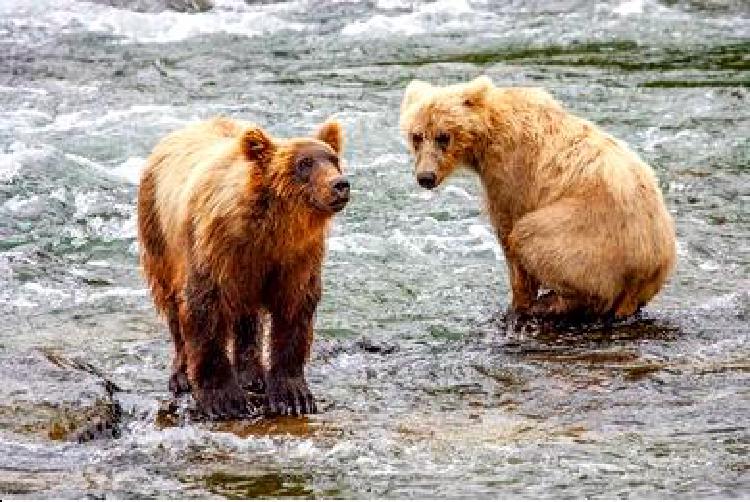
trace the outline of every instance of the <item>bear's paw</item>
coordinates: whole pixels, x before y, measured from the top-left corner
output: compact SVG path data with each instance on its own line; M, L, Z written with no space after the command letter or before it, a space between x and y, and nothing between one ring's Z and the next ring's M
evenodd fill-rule
M313 396L304 377L272 377L267 380L266 385L267 392L266 397L266 409L265 411L267 415L284 415L297 416L307 414L313 414L317 413L317 407Z
M250 415L250 406L246 395L237 382L230 382L226 386L218 388L200 388L194 389L193 394L198 407L199 412L211 419L233 419L246 417Z

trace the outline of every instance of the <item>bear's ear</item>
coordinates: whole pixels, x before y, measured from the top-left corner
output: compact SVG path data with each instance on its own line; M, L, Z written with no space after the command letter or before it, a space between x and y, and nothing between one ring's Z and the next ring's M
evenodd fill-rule
M342 152L344 141L342 125L337 120L329 119L320 126L315 134L315 138L327 144L338 154Z
M471 107L479 105L483 103L489 90L494 87L490 78L484 75L481 76L476 78L467 84L463 94L464 99L463 104L466 106Z
M412 80L406 88L404 94L401 105L401 114L409 107L433 88L432 84L419 80Z
M259 127L253 127L245 130L240 139L240 147L242 152L246 159L251 161L262 162L268 159L276 148L272 140L264 130Z

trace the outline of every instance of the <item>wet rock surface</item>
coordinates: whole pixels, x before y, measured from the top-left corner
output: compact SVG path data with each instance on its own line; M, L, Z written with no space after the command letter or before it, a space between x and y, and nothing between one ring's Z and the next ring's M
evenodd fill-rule
M0 428L18 434L29 434L53 440L82 442L98 439L111 439L119 435L122 411L115 395L120 388L85 361L68 359L51 350L40 349L10 356L6 353L0 360L0 380L10 399L0 409Z

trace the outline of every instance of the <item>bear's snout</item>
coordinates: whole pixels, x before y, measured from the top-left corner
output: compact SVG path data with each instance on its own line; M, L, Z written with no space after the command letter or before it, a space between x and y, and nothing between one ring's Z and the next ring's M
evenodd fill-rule
M437 182L437 176L435 172L429 171L425 171L417 174L417 181L420 186L426 189L431 189L435 187Z
M350 195L350 184L347 178L342 175L331 182L331 192L333 196L333 200L330 207L335 211L341 210L348 203Z

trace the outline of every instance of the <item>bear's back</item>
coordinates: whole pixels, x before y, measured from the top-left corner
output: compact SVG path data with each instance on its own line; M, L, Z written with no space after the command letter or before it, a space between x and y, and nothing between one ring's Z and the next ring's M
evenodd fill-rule
M516 106L523 103L530 107L546 107L562 111L563 107L561 103L554 98L549 92L542 88L536 87L508 87L506 88L496 88L490 95L490 99L494 99L501 102L509 100L513 102Z
M182 244L182 236L189 214L189 206L192 195L199 191L199 185L210 184L209 179L223 175L236 158L238 151L238 138L249 125L220 116L206 121L190 125L166 136L154 149L145 169L155 182L155 200L160 223L168 245L179 248Z

